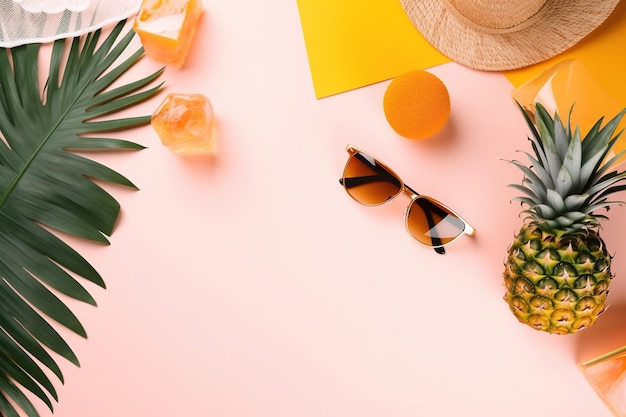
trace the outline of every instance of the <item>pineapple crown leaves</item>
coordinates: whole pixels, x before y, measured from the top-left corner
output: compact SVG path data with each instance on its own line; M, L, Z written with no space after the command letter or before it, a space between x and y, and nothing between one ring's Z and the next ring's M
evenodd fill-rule
M125 21L120 21L103 40L100 30L72 39L59 39L52 44L46 84L41 87L39 70L40 44L31 44L0 50L0 406L1 414L7 417L21 416L20 409L29 417L38 417L38 413L25 392L30 391L52 410L52 400L58 401L57 393L50 378L54 376L63 382L63 375L51 352L79 366L77 356L51 323L62 326L83 337L87 334L78 319L60 297L64 296L93 305L95 301L78 279L82 279L105 288L104 280L85 259L49 229L55 229L73 236L107 244L119 214L120 204L91 178L136 189L127 178L91 159L77 154L75 150L138 150L144 147L133 142L106 137L107 133L149 124L150 116L115 118L110 116L152 97L159 91L161 84L153 85L163 69L124 85L119 78L142 57L143 49L124 55L134 36L132 31L122 34Z
M509 161L525 174L521 184L508 184L523 194L513 199L528 207L523 212L530 219L546 230L554 231L562 228L567 233L574 233L599 226L598 220L607 217L596 212L602 208L609 209L610 205L623 203L608 200L608 196L626 189L625 185L619 183L626 179L626 172L608 171L617 162L624 152L608 158L611 150L622 133L615 134L615 130L626 113L626 108L602 127L604 118L599 119L582 139L579 127L571 128L571 108L566 125L557 112L553 118L541 104L537 102L534 122L519 103L517 103L531 132L529 139L533 153L520 151L530 160L529 166L517 160Z

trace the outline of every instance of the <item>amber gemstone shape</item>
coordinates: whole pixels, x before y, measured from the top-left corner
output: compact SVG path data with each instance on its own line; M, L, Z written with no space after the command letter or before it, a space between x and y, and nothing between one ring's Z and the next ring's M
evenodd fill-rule
M134 22L133 28L139 37L147 55L160 62L180 68L185 64L201 16L203 12L203 5L202 0L143 0Z
M215 121L213 108L207 97L202 94L180 94L172 93L167 95L165 99L153 114L150 122L164 145L174 152L184 154L214 151L216 142L215 135Z

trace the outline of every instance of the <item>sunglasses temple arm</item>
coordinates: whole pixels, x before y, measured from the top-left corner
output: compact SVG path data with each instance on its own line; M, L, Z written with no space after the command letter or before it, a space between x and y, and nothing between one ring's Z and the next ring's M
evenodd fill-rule
M375 175L341 178L339 180L340 184L344 185L346 188L350 188L362 185L378 182L382 181L389 180L389 178L385 178L385 175ZM394 176L390 178L395 180Z
M434 251L439 254L445 254L445 250L443 246L440 238L436 236L430 236ZM436 226L433 220L431 213L428 211L424 210L427 220L430 229L434 231L436 230L435 227Z
M439 254L445 254L445 250L441 243L441 239L435 236L431 236L431 243L432 241L434 251ZM429 227L432 230L434 230L435 224L430 212L427 210L423 210L426 216ZM403 184L405 188L412 193L417 196L419 196L419 193L406 184Z
M375 182L380 181L380 178L377 176L360 176L358 177L340 178L339 183L347 188L350 188Z
M404 186L405 188L416 196L419 196L420 194L409 186L410 185L404 184Z
M441 239L436 236L431 236L430 241L432 242L434 251L441 255L445 255L446 251L441 244ZM423 210L426 216L426 220L428 223L428 228L435 231L435 223L431 214L429 210ZM404 183L404 187L411 192L416 195L420 195L419 193L410 187Z
M381 181L387 181L400 187L402 186L401 180L392 174L385 168L378 163L371 165L369 161L360 153L356 153L354 157L375 171L375 175L362 176L343 178L339 179L339 182L347 188L358 186Z

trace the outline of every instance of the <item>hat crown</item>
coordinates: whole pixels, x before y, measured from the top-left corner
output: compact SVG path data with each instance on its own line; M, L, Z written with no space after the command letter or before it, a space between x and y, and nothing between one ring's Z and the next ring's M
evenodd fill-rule
M529 22L541 10L548 0L443 0L449 10L473 26L489 30L490 29L496 30L511 29Z

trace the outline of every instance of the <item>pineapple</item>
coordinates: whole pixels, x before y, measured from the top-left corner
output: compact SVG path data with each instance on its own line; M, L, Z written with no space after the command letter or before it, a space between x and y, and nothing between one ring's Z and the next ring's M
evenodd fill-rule
M530 167L518 161L510 161L524 173L522 184L509 184L523 194L514 199L522 203L525 220L509 249L503 276L506 289L504 298L519 321L539 330L557 334L567 334L591 326L605 309L611 278L611 257L599 233L600 221L608 217L596 212L620 201L607 200L608 196L626 188L621 182L626 179L626 172L608 171L621 154L610 157L610 151L620 133L613 135L626 110L624 110L603 127L601 118L582 140L579 128L571 129L569 118L566 126L556 112L553 117L537 102L534 120L520 107L532 134L529 138L534 153L523 152L529 159Z

